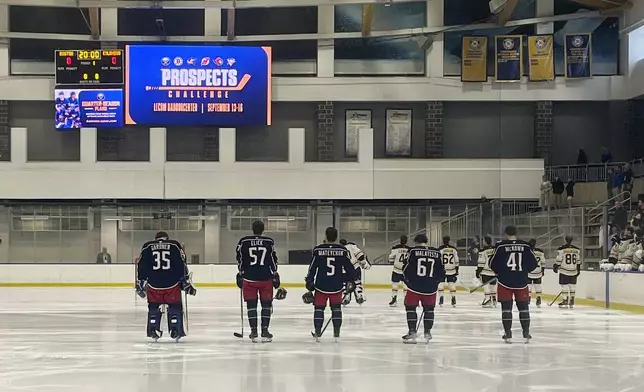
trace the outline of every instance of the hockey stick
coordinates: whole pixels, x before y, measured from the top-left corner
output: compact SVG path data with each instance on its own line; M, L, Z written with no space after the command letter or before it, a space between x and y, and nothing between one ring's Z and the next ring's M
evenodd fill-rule
M319 337L318 337L313 330L311 333L311 334L314 338L318 338L322 336L327 328L331 322L333 318L332 314L331 317L325 324L322 329ZM349 293L343 297L343 302L347 297L350 298L352 294L352 293Z
M561 295L563 292L564 291L560 291L560 292L551 303L549 303L548 307L549 305L549 307L553 305Z
M184 317L184 321L186 335L189 331L189 320L188 301L188 296L185 292L181 295L183 295L184 307L184 313L183 311Z
M482 283L479 285L469 290L470 295L471 294L487 285L491 284L497 281L497 278L493 278L493 279L489 281L486 283Z
M421 322L424 320L425 312L424 308L418 321L416 327L416 333L419 330Z
M233 335L238 338L243 338L244 336L244 324L243 305L243 295L241 287L240 289L240 309L241 329L241 333L237 333L236 331Z

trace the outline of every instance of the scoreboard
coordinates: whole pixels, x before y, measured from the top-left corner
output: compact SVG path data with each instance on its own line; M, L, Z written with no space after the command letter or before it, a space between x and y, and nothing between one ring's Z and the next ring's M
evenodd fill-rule
M123 51L119 49L91 49L89 50L55 50L55 57L56 68L55 77L55 84L60 85L113 84L123 84L124 79L123 60Z

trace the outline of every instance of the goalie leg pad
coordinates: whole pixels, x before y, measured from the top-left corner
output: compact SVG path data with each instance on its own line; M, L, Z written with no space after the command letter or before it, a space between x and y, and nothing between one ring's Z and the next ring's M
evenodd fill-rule
M261 325L262 329L268 328L270 324L272 308L272 305L273 301L271 300L262 300L261 303L262 308L261 313Z
M183 309L181 303L173 303L168 305L168 326L171 336L175 336L180 337L186 336L184 329L183 322Z
M161 316L160 305L162 304L156 303L148 303L148 314L147 331L149 336L152 331L161 332Z

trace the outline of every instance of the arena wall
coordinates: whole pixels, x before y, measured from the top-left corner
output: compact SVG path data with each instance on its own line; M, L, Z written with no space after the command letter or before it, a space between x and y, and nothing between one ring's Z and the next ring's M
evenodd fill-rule
M135 269L133 265L53 265L0 264L0 286L8 287L133 287ZM576 287L579 304L602 307L606 304L607 296L611 308L632 311L644 312L644 292L638 289L644 282L644 274L630 273L624 274L593 271L583 271ZM237 269L236 265L190 265L196 287L234 287ZM390 289L391 266L375 266L365 272L364 279L367 289ZM280 274L283 285L287 287L303 287L303 283L308 267L304 265L285 265L280 267ZM543 282L543 288L547 298L554 298L560 291L557 274L547 269ZM471 287L476 267L463 266L460 270L460 282L463 287Z

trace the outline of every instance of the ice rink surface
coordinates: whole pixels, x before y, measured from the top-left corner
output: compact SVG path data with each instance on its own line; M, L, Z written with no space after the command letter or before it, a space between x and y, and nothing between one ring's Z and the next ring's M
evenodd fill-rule
M329 329L320 344L313 342L311 336L313 308L301 302L302 289L290 289L286 301L276 301L271 330L275 336L272 344L256 344L232 336L240 329L239 292L233 289L201 289L196 297L190 297L190 335L178 344L167 338L151 344L145 336L146 305L141 299L135 301L132 289L58 289L0 288L0 391L68 392L77 391L152 392L209 391L314 392L405 391L494 392L581 391L615 392L644 391L644 316L583 307L565 311L554 307L532 308L532 343L506 345L501 340L500 309L480 309L481 296L459 293L458 308L447 307L437 310L434 340L429 344L403 345L400 338L406 331L404 307L388 308L389 291L367 291L367 303L360 307L354 303L345 308L342 341L334 344ZM520 335L520 327L515 313L515 337Z

